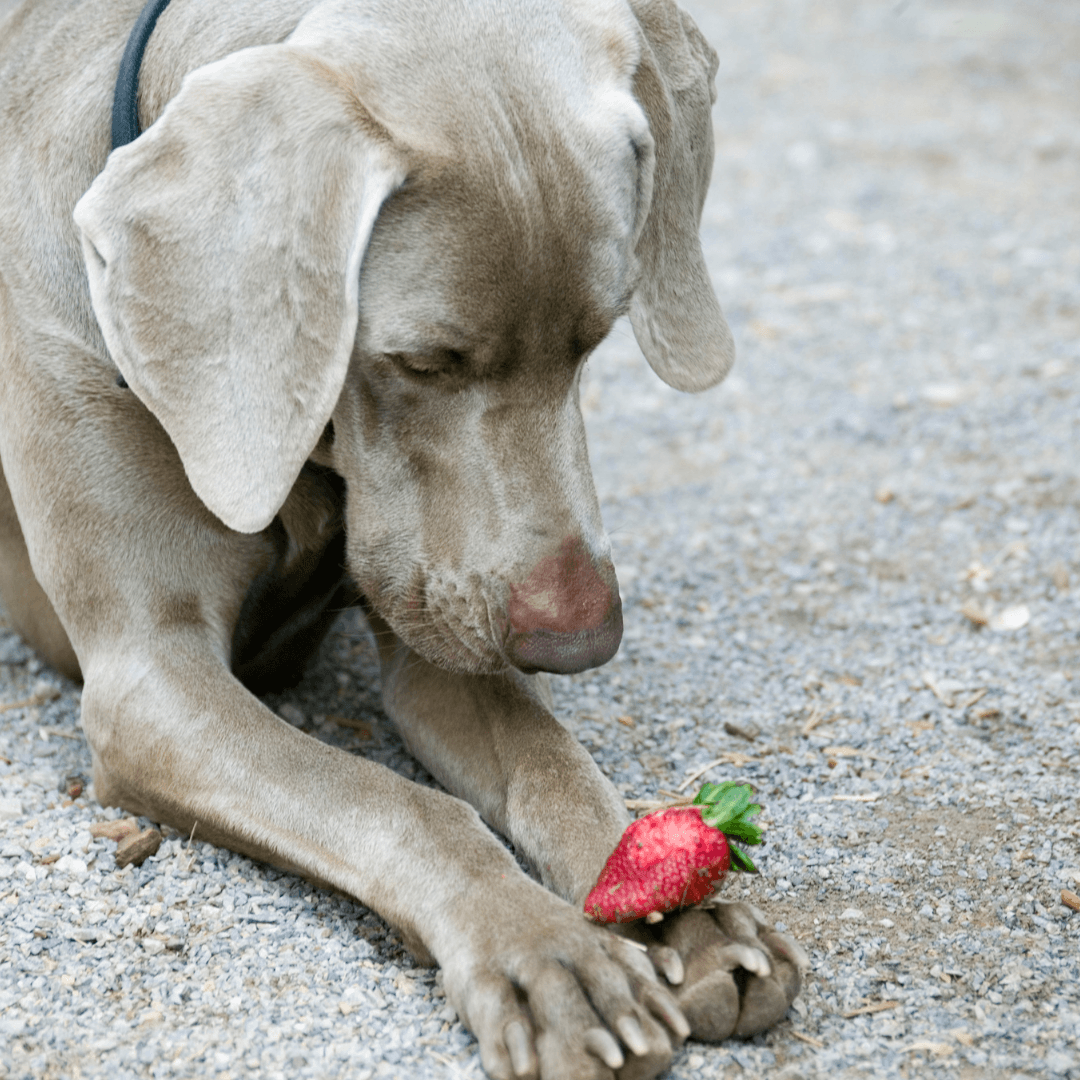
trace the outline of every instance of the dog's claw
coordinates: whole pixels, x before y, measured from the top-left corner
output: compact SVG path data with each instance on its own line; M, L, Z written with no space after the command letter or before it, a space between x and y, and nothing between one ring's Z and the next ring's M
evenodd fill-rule
M594 1028L586 1032L585 1043L587 1049L606 1064L609 1068L615 1070L622 1067L625 1060L616 1040L606 1029Z
M630 1016L622 1016L615 1022L616 1029L631 1052L640 1057L648 1052L649 1047L641 1028L636 1019Z
M685 980L675 992L679 1005L689 1022L694 1038L717 1042L734 1034L745 1038L778 1023L799 991L802 971L808 966L805 952L789 937L770 928L759 910L747 904L736 902L718 902L711 907L689 911L665 921L664 941L679 953L685 965ZM747 973L745 978L734 978L737 968Z
M507 1024L504 1030L504 1039L514 1076L520 1080L532 1080L536 1075L537 1063L530 1034L523 1021L515 1020Z
M685 971L682 959L677 951L669 946L661 945L654 945L647 950L655 968L661 973L670 985L676 986L682 983L685 977Z

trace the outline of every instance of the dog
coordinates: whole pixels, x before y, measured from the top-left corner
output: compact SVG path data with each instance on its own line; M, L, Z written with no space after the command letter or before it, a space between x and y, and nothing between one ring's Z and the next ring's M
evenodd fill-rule
M553 714L545 677L604 664L620 646L620 596L588 463L577 389L584 360L624 312L657 376L678 389L698 392L722 380L733 359L732 339L712 289L697 234L713 156L711 109L717 58L688 16L666 0L174 0L154 24L137 72L133 140L111 149L114 85L140 0L26 0L0 28L0 594L16 628L60 673L83 680L82 713L99 799L323 882L355 896L395 926L418 959L443 966L447 996L475 1037L491 1077L654 1077L684 1039L753 1034L780 1020L799 988L802 951L743 903L715 904L665 919L657 930L597 927L582 918L582 902L629 820L622 798ZM362 603L378 642L385 710L444 793L319 742L276 717L255 694L298 678L341 606ZM537 872L525 875L494 831L509 839Z

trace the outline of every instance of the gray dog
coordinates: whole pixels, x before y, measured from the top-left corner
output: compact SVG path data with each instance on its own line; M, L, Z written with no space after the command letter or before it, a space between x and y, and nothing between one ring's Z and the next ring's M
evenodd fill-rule
M588 924L581 903L629 820L620 796L552 714L544 672L580 672L613 656L623 629L618 589L589 468L577 390L584 359L624 312L657 375L690 392L719 382L734 354L696 236L713 154L710 108L716 57L686 14L662 0L173 0L153 30L137 81L139 137L109 153L113 84L142 0L27 0L0 28L0 593L17 628L59 671L86 681L81 705L98 798L298 872L352 894L395 925L414 954L443 966L448 997L475 1036L492 1077L654 1077L684 1038L754 1033L782 1017L799 986L800 950L743 904L714 905L665 920L655 939ZM451 794L419 786L380 766L324 745L277 718L252 692L297 677L342 603L360 596L379 642L385 707L416 757ZM523 874L490 825L530 860L543 884Z

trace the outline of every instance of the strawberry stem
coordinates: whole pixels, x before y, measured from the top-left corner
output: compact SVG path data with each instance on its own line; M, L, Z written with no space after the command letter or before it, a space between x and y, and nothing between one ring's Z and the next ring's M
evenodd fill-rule
M752 861L732 841L737 840L746 845L759 845L762 841L762 831L749 819L762 811L761 805L751 802L753 792L750 786L729 781L719 784L705 783L691 804L702 806L702 821L725 835L728 839L732 869L754 874L758 872Z

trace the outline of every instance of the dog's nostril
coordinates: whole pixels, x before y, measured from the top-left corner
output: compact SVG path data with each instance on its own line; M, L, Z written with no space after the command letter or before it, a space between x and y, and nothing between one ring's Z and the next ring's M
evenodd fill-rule
M615 654L621 641L622 629L621 602L613 568L609 561L597 568L580 539L567 538L557 554L539 561L522 584L512 585L507 612L506 655L511 662L525 670L544 670L559 673L573 673L603 664Z

